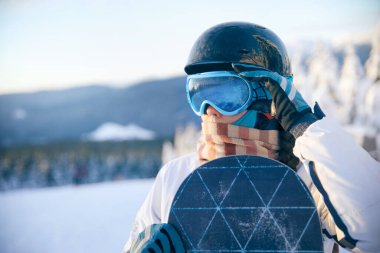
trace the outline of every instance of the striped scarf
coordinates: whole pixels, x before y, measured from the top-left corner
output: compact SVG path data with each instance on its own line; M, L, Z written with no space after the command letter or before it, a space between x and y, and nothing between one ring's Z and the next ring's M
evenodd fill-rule
M202 164L207 161L230 155L254 155L261 156L281 161L294 169L298 163L299 160L293 155L292 150L294 146L294 139L291 135L279 130L262 130L233 125L226 122L222 119L206 115L202 115L202 134L197 147L199 162Z

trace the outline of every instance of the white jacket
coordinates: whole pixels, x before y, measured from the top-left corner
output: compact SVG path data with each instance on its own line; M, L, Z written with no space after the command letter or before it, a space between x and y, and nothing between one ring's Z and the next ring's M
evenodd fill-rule
M334 239L354 252L380 252L380 164L373 159L366 151L354 143L352 137L345 133L340 126L325 118L311 125L296 141L293 152L301 161L297 173L308 187L315 201L322 224L324 235L324 252L331 253ZM130 237L124 248L125 253L129 250L131 243L143 229L152 224L168 222L171 204L176 193L182 182L192 171L198 167L196 154L191 154L174 160L165 165L159 172L151 190L138 212Z

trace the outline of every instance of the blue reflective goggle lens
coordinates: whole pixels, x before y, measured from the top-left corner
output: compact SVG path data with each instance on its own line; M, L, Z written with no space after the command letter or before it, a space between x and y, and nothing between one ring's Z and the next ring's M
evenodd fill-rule
M187 83L187 96L190 104L194 112L198 115L204 115L207 105L210 105L224 115L235 115L246 109L250 104L252 100L252 89L249 82L233 72L221 71L190 75L188 76Z

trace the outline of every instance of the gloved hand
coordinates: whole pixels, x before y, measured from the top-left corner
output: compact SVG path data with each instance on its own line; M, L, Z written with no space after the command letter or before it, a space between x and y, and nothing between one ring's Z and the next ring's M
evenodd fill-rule
M242 76L248 79L267 79L265 86L269 91L272 97L272 105L271 114L277 119L284 130L289 132L296 138L302 135L303 133L311 124L325 116L319 107L317 103L314 107L315 115L309 106L298 91L293 84L293 77L284 77L275 72L271 72L266 70L253 70L250 68L243 65L233 65L234 69Z
M183 253L185 252L183 244L177 232L174 227L169 224L153 224L145 229L144 231L139 234L138 238L132 242L130 253Z

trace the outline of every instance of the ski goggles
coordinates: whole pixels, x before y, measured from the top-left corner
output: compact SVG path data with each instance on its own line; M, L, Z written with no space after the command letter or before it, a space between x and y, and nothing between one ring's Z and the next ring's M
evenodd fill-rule
M270 107L270 101L271 97L268 90L267 92L262 81L248 81L235 72L225 71L215 71L211 72L190 75L188 75L186 89L188 102L189 102L193 111L200 116L205 113L207 106L211 106L224 115L229 116L238 114L248 108L255 101L262 101L269 105L264 107ZM263 107L259 105L258 107Z

